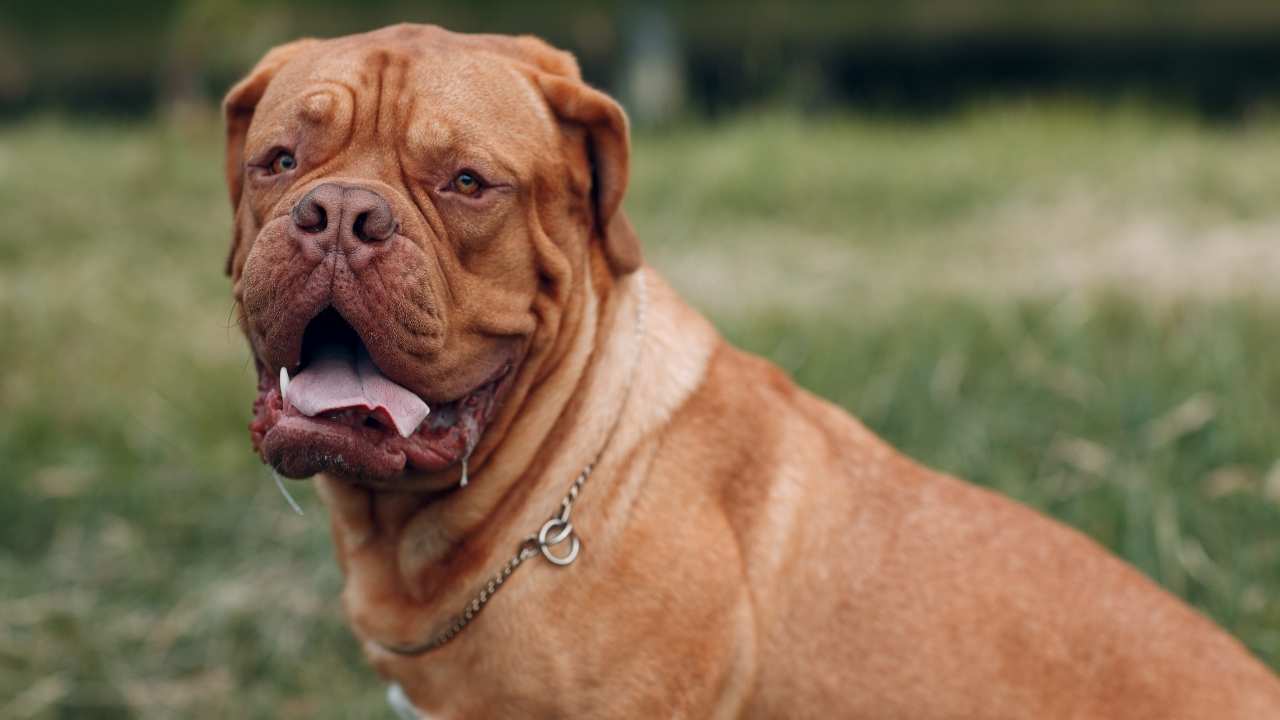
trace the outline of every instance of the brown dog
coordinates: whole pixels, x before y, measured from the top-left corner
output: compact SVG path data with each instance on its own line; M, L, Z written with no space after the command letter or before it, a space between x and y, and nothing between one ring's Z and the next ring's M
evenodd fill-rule
M619 105L581 82L574 58L531 37L458 36L434 27L402 26L336 40L295 42L272 51L227 97L227 176L236 215L229 269L261 378L251 437L265 461L292 478L319 474L347 584L342 600L372 662L425 716L441 718L837 717L847 718L1280 718L1280 683L1237 642L1081 535L1008 500L913 464L837 408L800 390L776 367L729 347L648 268L620 207L628 176L628 126Z

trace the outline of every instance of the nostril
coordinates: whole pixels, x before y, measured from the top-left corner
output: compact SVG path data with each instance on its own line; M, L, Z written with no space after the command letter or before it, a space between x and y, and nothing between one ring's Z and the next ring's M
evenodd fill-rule
M324 209L317 204L313 214L315 218L313 222L305 223L299 223L300 229L310 233L318 233L323 231L327 226L327 215Z
M384 241L394 235L397 229L397 225L390 212L382 208L376 208L372 210L359 213L352 224L352 233L360 241L364 243L374 243Z
M292 214L294 224L300 229L309 233L319 233L327 228L327 214L324 207L310 194L294 207Z
M366 229L369 213L366 212L358 214L353 224L353 234L362 242L368 243L374 240L367 234Z

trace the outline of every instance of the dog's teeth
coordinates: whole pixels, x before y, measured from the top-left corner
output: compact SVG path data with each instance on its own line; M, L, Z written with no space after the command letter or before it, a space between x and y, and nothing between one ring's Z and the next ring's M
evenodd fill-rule
M287 390L290 380L286 368L282 366L280 369L279 384L282 402L286 397Z
M398 432L402 437L407 439L416 433L426 421L426 417L430 412L430 408L424 404L425 412L424 419L416 426L406 432Z

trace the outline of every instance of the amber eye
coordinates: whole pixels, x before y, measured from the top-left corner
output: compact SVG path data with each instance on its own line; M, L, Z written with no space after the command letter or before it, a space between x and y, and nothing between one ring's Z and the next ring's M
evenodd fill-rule
M286 151L280 151L273 159L270 165L270 172L273 174L279 174L294 170L297 166L297 160L292 154Z
M474 196L482 189L483 183L479 176L472 172L464 170L458 173L454 178L451 184L453 190L458 193L467 196Z

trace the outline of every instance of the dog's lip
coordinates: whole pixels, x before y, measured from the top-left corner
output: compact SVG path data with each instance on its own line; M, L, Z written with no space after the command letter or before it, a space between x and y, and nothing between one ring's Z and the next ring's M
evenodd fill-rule
M261 451L265 460L283 475L294 478L308 477L323 471L328 471L379 480L391 479L403 473L408 460L405 453L362 438L357 429L348 427L332 420L295 415L280 418L264 437Z
M359 409L311 417L302 415L282 398L277 385L264 373L260 375L259 399L255 402L255 419L250 428L255 446L265 462L287 477L302 478L322 472L330 472L374 485L392 486L410 470L430 473L444 470L467 456L479 441L514 374L512 364L503 362L487 380L455 400L438 406L439 415L426 421L410 437L402 437L392 429L360 422L373 414Z

